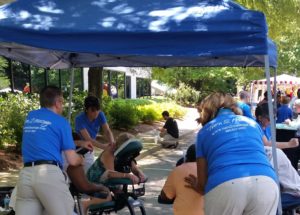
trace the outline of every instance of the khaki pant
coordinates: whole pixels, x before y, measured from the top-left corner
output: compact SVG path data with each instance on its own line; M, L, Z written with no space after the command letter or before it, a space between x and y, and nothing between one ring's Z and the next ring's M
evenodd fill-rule
M277 185L274 180L268 177L264 176L254 176L250 177L247 177L231 180L219 185L213 189L204 196L205 208L205 215L274 215L276 214L279 198L279 190Z
M166 132L162 133L160 133L160 137L163 138L163 139L158 142L164 147L167 147L173 145L177 144L175 143L178 142L178 138L175 138Z
M16 211L16 215L25 215L23 214L38 215L44 214L51 215L69 215L73 214L74 206L74 201L70 193L65 177L62 172L57 166L53 165L39 165L32 167L25 167L21 170L18 183L17 184L18 190L17 188Z

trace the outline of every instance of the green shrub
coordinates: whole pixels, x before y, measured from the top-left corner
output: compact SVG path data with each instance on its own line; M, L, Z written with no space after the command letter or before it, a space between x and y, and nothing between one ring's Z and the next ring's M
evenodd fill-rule
M132 127L138 124L139 120L138 113L138 111L135 105L134 105L129 102L126 102L129 100L116 99L109 103L109 114L110 123L113 127L118 128L123 128L127 129Z
M22 138L23 126L27 115L30 110L37 109L39 106L39 100L37 95L12 94L8 94L4 97L1 97L0 102L0 147L5 147L10 145L14 145L18 151L20 149Z
M161 115L154 107L153 109L153 105L145 105L147 106L142 106L138 107L139 112L138 116L139 116L140 121L150 124L160 119L160 115Z
M176 102L182 105L187 106L194 106L195 104L199 102L200 96L200 92L189 86L183 83L180 83L179 87L176 92L174 96L175 96L175 98Z

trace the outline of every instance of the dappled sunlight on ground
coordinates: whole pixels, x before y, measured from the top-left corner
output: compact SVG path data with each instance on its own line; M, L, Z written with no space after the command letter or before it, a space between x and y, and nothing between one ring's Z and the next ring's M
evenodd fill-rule
M11 171L4 172L0 172L0 185L1 187L10 186L15 186L16 183L18 179L18 175L19 171L17 170L9 170Z

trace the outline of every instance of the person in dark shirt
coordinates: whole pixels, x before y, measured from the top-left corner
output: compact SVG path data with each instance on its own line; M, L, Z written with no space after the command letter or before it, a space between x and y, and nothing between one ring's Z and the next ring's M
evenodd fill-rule
M159 130L160 132L160 137L164 139L160 141L159 141L162 145L164 147L169 148L174 147L175 149L178 145L179 132L177 123L173 118L169 116L169 112L167 111L163 111L162 115L163 117L166 121L164 127Z

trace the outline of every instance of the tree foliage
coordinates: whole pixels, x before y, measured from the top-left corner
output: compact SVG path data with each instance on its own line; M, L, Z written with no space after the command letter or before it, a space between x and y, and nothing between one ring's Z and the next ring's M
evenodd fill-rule
M296 75L300 75L300 0L259 0L235 0L240 4L249 9L261 11L266 15L269 31L269 35L276 43L278 51L278 74L287 73ZM202 92L209 92L218 90L230 92L234 92L233 86L235 83L236 85L248 87L251 80L264 78L264 70L260 68L189 68L178 67L169 69L155 68L153 71L153 77L174 87L178 87L181 82L186 84Z
M283 72L287 73L300 75L300 0L259 0L261 1L253 0L237 0L237 2L250 9L261 11L266 15L269 31L269 35L275 42L277 46L278 50L278 69L279 73Z
M249 80L259 79L264 77L264 70L261 68L230 68L226 67L220 68L207 68L185 67L175 67L166 69L162 68L153 68L152 75L153 79L156 79L162 82L166 83L170 86L177 88L183 83L199 91L203 95L207 94L214 91L221 91L230 93L235 94L237 89L236 88L237 84L239 86L249 87Z

